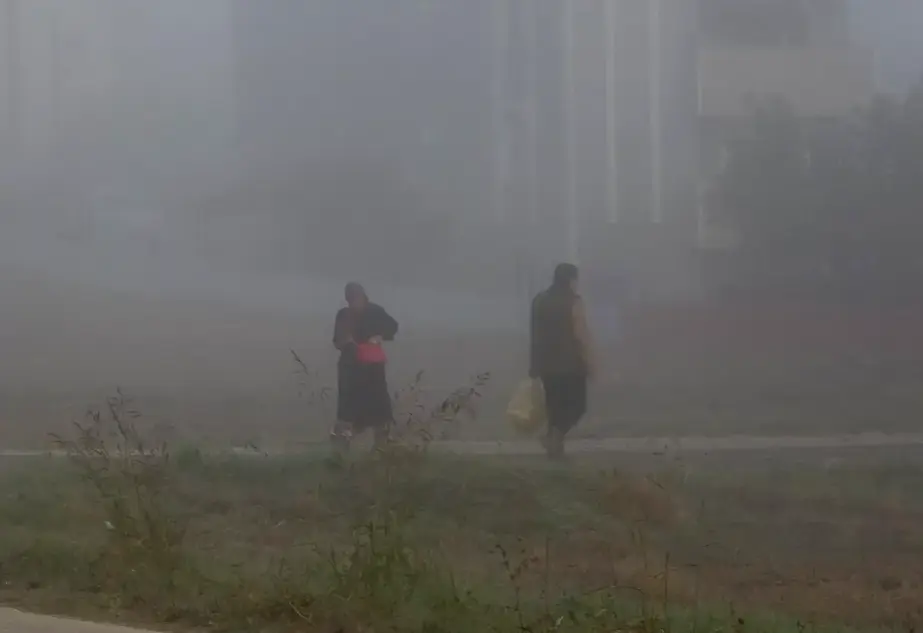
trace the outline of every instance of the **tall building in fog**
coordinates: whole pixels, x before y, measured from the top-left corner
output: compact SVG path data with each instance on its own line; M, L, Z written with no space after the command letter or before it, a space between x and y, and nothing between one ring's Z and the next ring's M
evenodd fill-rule
M111 26L107 0L81 0L75 3L64 0L5 0L0 6L0 78L3 97L0 107L5 144L27 165L38 162L47 163L53 160L62 142L81 142L81 134L91 134L98 130L94 125L106 119L106 108L112 97L112 76Z
M429 2L391 0L386 4L369 0L326 2L233 0L241 149L254 170L284 155L308 164L332 153L378 156L398 166L439 204L471 222L516 225L543 258L571 257L606 267L615 265L661 285L690 286L687 274L701 228L700 190L723 134L742 116L747 98L767 93L783 96L804 116L835 116L869 100L873 89L868 56L851 44L846 0L480 0Z
M662 144L691 143L695 112L694 51L694 6L682 1L592 0L568 3L555 0L472 0L465 3L394 0L387 5L361 0L332 3L306 3L293 0L259 3L235 0L235 43L242 138L255 163L272 153L296 155L358 145L391 153L392 159L430 169L436 163L456 169L477 165L467 177L471 213L486 220L559 222L568 185L560 180L571 169L578 179L578 216L587 222L666 220L673 202L671 177L664 177L661 209L651 209L651 126L658 128ZM606 126L608 102L616 111L615 136L622 183L616 204L607 203L607 147L598 129ZM524 209L523 199L538 180L540 209ZM607 53L612 53L614 93L607 96ZM658 69L651 69L651 32L656 39ZM666 171L679 152L660 155ZM495 190L505 178L507 191L499 200ZM658 102L659 116L651 115L652 98ZM577 162L572 169L565 165L568 154ZM652 19L648 4L661 7ZM530 165L531 153L538 153L538 165ZM612 15L606 14L606 4L617 5Z
M51 182L73 197L79 187L92 196L92 190L114 188L137 190L159 178L175 190L179 180L220 182L222 174L230 173L227 157L233 155L234 125L234 99L229 42L228 4L223 0L199 0L191 10L185 2L138 2L126 0L1 0L0 5L0 135L6 171L24 175L13 180L47 191Z
M132 185L135 189L172 190L211 189L227 185L232 176L235 156L236 110L231 42L230 5L227 0L164 0L152 2L145 0L93 0L108 2L113 29L114 89L113 107L115 112L110 128L115 131L114 148L116 167L124 164L143 178ZM58 0L80 4L84 0Z
M797 116L816 121L844 116L869 103L875 94L874 57L873 52L858 45L851 29L850 0L699 0L699 43L697 55L697 77L699 132L699 179L703 191L726 164L728 141L739 128L749 100L763 96L782 97ZM700 211L700 238L721 236L712 231L704 199Z
M698 70L700 94L700 115L710 117L736 116L740 114L749 95L773 94L784 97L799 115L811 117L843 115L867 101L873 90L872 54L857 46L850 31L849 0L697 0L700 4Z

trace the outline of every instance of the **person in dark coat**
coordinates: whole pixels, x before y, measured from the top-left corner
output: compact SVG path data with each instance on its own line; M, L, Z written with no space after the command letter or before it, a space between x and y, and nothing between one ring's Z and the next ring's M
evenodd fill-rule
M532 301L530 331L530 378L541 378L545 394L548 423L548 430L543 443L550 458L563 457L565 437L578 423L587 412L588 380L595 370L584 302L577 291L578 269L575 265L564 263L555 268L552 286L538 294Z
M338 449L348 450L353 436L370 428L374 430L376 447L386 442L393 419L392 404L386 378L386 364L382 344L395 338L399 324L380 305L370 302L364 289L359 283L351 282L345 288L346 306L336 313L333 340L334 345L340 352L338 366L337 423L330 435Z

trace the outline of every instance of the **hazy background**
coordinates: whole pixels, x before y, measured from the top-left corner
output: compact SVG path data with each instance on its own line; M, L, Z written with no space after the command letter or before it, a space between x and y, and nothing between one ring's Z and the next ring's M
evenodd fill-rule
M319 368L330 369L329 326L345 281L357 276L402 321L402 347L395 350L397 376L430 367L438 384L452 384L483 368L515 375L523 360L520 342L527 298L567 250L555 232L525 238L529 258L490 259L513 239L487 222L493 210L480 143L490 138L490 109L473 110L471 94L490 96L491 82L489 42L466 37L490 9L484 2L339 1L299 2L314 18L290 27L303 29L304 46L285 67L250 68L251 83L241 83L240 69L254 60L241 53L240 33L248 33L250 50L284 46L232 12L232 2L220 0L0 0L0 62L2 194L0 198L0 399L12 442L70 414L118 384L147 397L166 419L209 417L203 426L285 419L298 428L288 348L301 348ZM923 5L912 0L854 0L853 33L876 52L876 79L882 91L906 92L923 70ZM547 91L546 129L554 129L560 41L538 41L537 91ZM269 120L258 134L240 125L251 86L259 86ZM561 210L560 163L543 158L545 213ZM601 208L601 181L586 185L586 205ZM311 207L287 196L307 189L323 203ZM296 12L299 0L270 0L264 6ZM550 138L538 154L555 157L561 139ZM590 145L598 134L591 126L578 134ZM510 343L502 352L487 332ZM617 334L605 316L602 336ZM291 100L293 82L307 101Z

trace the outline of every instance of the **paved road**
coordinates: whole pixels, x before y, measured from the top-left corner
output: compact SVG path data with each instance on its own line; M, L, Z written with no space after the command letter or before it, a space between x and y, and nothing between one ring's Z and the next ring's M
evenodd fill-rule
M891 434L868 433L857 435L813 437L782 436L778 437L739 436L717 437L610 438L574 440L569 448L574 453L628 453L639 454L657 452L698 453L788 450L827 451L832 449L895 448L923 448L923 434ZM102 625L52 617L31 615L10 609L0 609L0 633L139 633L139 630L109 625ZM487 442L457 442L439 442L438 450L475 455L527 455L539 453L540 449L534 441ZM0 452L0 457L37 457L50 455L47 451L28 451L6 450Z
M0 633L144 633L139 630L118 626L90 623L54 617L33 615L10 609L0 609Z
M680 453L701 453L725 451L761 451L807 449L923 447L923 433L884 434L871 432L862 434L818 436L683 436L584 438L571 440L568 444L568 452L578 454L607 453L644 453L665 451ZM541 448L536 440L486 441L449 440L433 443L433 449L443 452L470 455L532 455L541 453ZM324 441L314 444L275 449L266 446L258 453L246 448L232 448L231 451L241 455L280 456L325 451L329 448ZM6 449L0 451L0 458L64 456L62 451Z
M815 449L923 446L923 434L899 434L866 433L853 435L833 436L739 436L712 437L708 436L577 439L568 443L568 450L572 453L597 453L604 452L640 453L667 450L671 452L758 451L782 449ZM440 442L438 447L442 450L458 453L480 455L519 455L538 454L541 449L535 441L490 442Z

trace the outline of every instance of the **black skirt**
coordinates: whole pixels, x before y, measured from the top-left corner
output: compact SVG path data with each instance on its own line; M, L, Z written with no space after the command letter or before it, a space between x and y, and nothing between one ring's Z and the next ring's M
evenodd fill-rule
M338 367L338 386L337 417L339 421L349 423L355 431L391 424L393 419L392 402L386 379L386 366L382 364L360 364L350 359L341 358Z

